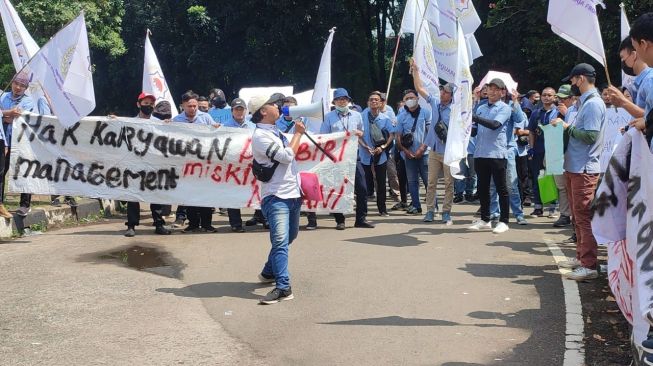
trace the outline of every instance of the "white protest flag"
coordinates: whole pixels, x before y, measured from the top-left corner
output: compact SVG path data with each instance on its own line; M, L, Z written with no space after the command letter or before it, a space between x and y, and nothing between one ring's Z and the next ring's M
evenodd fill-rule
M550 0L547 17L548 24L551 24L552 31L584 51L594 58L600 63L605 66L605 53L597 15L596 6L600 5L605 8L601 0Z
M457 179L462 179L463 177L459 175L460 170L459 165L460 160L466 157L467 153L467 148L471 133L473 100L472 99L472 90L473 78L471 74L467 50L464 33L460 24L458 22L457 41L457 60L455 78L454 82L455 86L448 130L446 147L444 157L444 163L450 167L451 174Z
M48 96L52 108L55 114L64 126L71 126L92 112L95 107L95 100L87 33L83 12L75 19L51 38L26 65L26 69L33 73L35 80L39 82Z
M416 36L414 43L413 58L418 67L419 73L424 86L432 96L439 97L440 94L439 87L438 66L434 56L434 53L429 26L427 22L422 22L421 29ZM431 106L421 96L418 101L422 107L430 110Z
M620 31L621 29L620 36L620 42L627 38L630 38L629 34L630 32L630 27L628 19L624 8L624 4L622 2L620 5L621 10ZM627 87L632 92L633 85L634 81L634 76L626 75L622 70L622 86Z
M474 37L474 32L479 28L482 23L471 0L461 0L456 3L456 11L464 33L466 37L466 40L470 65L472 65L474 60L482 56L483 55L481 51L475 36Z
M154 95L157 101L165 100L169 102L171 106L172 117L177 115L178 111L169 88L155 52L149 38L150 32L148 28L146 35L144 49L144 65L142 89L143 92Z
M419 27L422 22L422 12L418 11L418 2L421 2L423 0L407 0L404 10L399 33L401 37L401 35L411 33L416 33Z
M0 11L6 36L8 42L8 46L16 72L22 70L25 65L38 51L39 47L27 30L21 20L11 3L7 0L0 0ZM27 93L35 99L37 99L44 94L37 82L31 82ZM34 80L30 74L29 80Z
M321 102L323 105L324 115L330 111L331 99L330 95L331 87L331 53L332 43L335 31L335 27L329 31L330 33L323 52L317 76L313 94L311 99L312 103Z

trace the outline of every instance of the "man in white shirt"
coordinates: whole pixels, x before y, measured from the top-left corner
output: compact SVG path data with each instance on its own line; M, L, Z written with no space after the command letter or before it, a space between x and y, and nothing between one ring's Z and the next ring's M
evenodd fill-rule
M305 131L305 125L300 121L295 121L293 138L289 142L281 133L276 125L280 115L280 110L275 100L255 95L249 102L249 108L252 113L252 122L257 123L252 139L252 152L255 164L261 167L263 174L256 174L261 184L261 208L270 226L270 238L272 246L267 260L262 271L259 275L259 281L266 283L276 282L276 287L260 300L260 304L273 304L281 301L293 299L288 269L288 252L289 246L298 235L300 211L302 202L299 178L295 155L299 149L301 136ZM266 180L262 175L269 175Z

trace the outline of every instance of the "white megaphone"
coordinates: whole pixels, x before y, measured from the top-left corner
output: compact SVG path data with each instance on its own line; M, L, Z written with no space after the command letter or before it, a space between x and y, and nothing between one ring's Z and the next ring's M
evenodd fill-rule
M281 110L283 115L295 119L303 117L306 118L312 118L320 120L324 120L324 116L323 105L322 100L314 103L306 105L290 106L284 106Z

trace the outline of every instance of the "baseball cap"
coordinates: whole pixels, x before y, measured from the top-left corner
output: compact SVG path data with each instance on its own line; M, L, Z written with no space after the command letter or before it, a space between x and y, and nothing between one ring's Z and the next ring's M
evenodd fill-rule
M142 100L146 98L150 98L154 102L156 101L156 97L154 95L144 92L143 92L138 96L138 100L139 102Z
M506 89L506 86L502 79L497 78L495 78L486 84L489 85L494 85L500 89Z
M452 83L448 83L444 85L440 85L439 87L444 90L448 92L449 93L453 93L455 89L455 85Z
M564 84L560 86L557 93L556 94L557 97L562 98L567 98L571 96L571 85L569 84Z
M240 98L234 98L231 103L231 107L234 108L241 107L247 109L247 106L244 100Z
M585 63L581 63L573 67L569 75L563 79L562 78L562 82L568 82L572 77L577 76L581 76L581 75L594 77L596 76L596 72L594 67L589 64Z

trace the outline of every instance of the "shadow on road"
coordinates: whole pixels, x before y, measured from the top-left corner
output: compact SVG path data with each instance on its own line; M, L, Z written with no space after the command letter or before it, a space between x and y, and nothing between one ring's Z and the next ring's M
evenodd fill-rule
M389 316L385 317L360 319L322 323L317 323L324 325L349 325L384 326L397 326L408 327L431 326L459 326L464 324L449 321L434 319L406 318L399 316Z
M253 291L261 288L268 287L271 285L259 283L235 282L209 282L203 283L195 284L180 288L159 288L155 290L158 292L174 294L175 296L199 298L207 298L230 297L248 299L254 299L258 300L262 297L253 293Z

